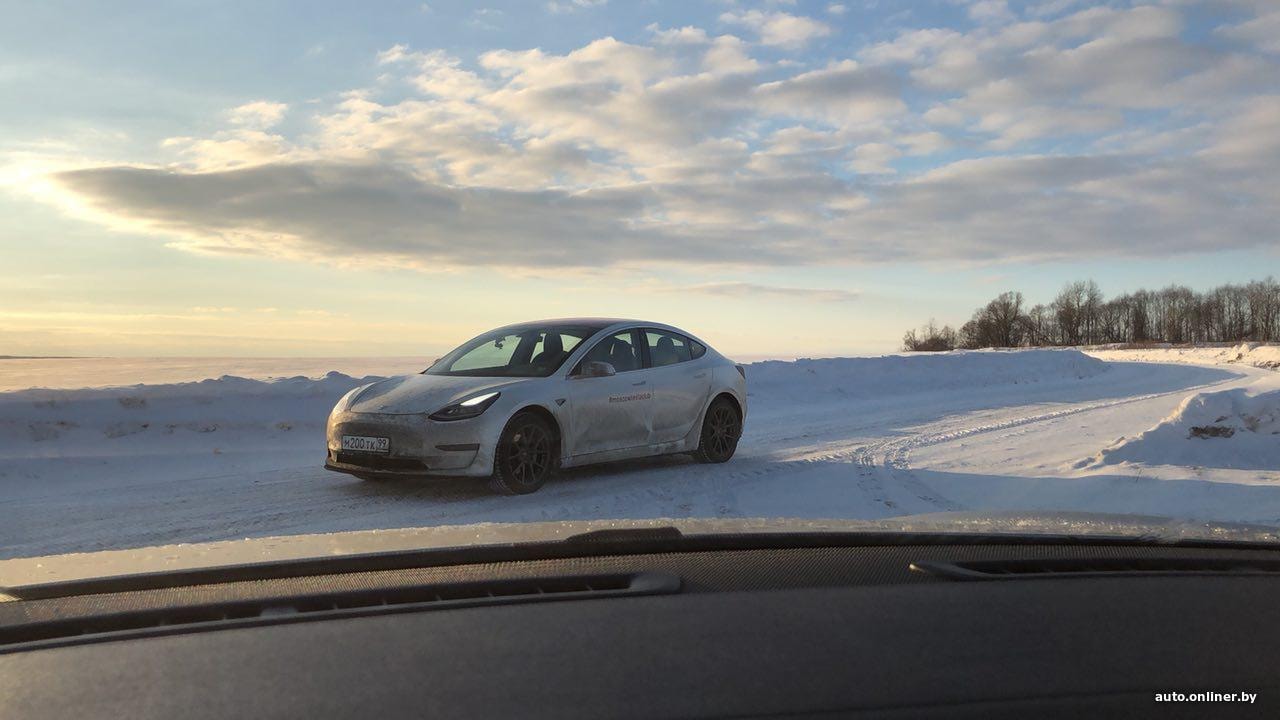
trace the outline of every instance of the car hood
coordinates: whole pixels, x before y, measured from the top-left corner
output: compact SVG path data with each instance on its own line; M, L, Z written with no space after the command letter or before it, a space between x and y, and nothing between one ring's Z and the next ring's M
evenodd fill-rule
M417 414L434 412L452 403L482 392L495 391L530 382L529 378L464 377L420 374L387 378L362 388L353 395L345 409L351 412L389 414Z
M846 533L932 535L930 542L964 542L963 537L999 535L1041 537L1048 543L1095 538L1128 540L1140 544L1173 544L1189 542L1240 543L1280 547L1280 529L1274 526L1190 521L1152 516L1068 512L950 512L871 520L775 518L707 518L584 520L514 523L486 523L270 537L0 560L0 601L4 601L2 589L97 578L316 558L536 542L553 542L590 532L673 528L686 535L711 535L769 533Z

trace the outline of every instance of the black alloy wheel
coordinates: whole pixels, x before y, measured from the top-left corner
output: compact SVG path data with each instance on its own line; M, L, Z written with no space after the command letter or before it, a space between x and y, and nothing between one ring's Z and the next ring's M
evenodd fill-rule
M541 487L555 470L557 450L553 432L544 419L533 413L523 412L513 417L504 430L498 444L494 464L494 473L491 479L491 487L499 493L512 495L532 493Z
M715 400L709 408L704 419L699 448L695 455L700 462L721 463L730 459L735 453L738 441L741 435L742 423L736 407L726 398L722 397Z

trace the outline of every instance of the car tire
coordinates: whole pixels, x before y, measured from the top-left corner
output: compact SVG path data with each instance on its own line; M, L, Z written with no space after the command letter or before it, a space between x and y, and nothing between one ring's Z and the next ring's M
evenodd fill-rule
M493 473L489 482L491 489L498 493L506 495L528 494L537 491L554 473L558 463L558 447L553 430L547 421L534 412L521 412L512 417L501 434L495 452Z
M705 463L723 463L730 459L735 453L738 441L741 435L742 423L741 417L735 405L725 397L718 397L710 405L704 417L698 449L693 453L697 461Z

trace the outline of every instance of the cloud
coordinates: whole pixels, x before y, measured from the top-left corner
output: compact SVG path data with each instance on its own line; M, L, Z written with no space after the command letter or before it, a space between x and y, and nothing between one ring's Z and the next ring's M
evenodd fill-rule
M1259 49L1265 52L1280 54L1280 8L1272 8L1270 11L1237 24L1220 27L1217 32L1225 38L1252 43Z
M1246 17L1202 43L1174 5L1078 9L1063 3L1051 14L958 28L915 28L846 57L843 48L785 65L735 35L713 35L698 27L650 28L643 42L601 37L567 51L494 49L470 59L396 44L377 55L379 78L333 99L291 107L264 99L230 109L221 129L168 138L153 157L130 163L68 161L0 170L1 179L114 228L160 234L185 251L260 255L315 262L435 269L473 266L609 268L677 263L694 268L906 261L995 262L1275 247L1280 211L1280 70L1276 58L1234 37Z
M559 14L575 12L579 10L602 6L607 4L608 0L552 0L547 3L547 8L550 12Z
M850 165L856 172L871 174L891 174L895 172L891 164L895 160L902 155L902 151L892 145L885 143L867 143L856 148Z
M289 164L208 173L178 173L155 169L111 167L60 173L58 181L94 205L124 207L127 214L142 225L178 235L180 246L206 252L294 256L434 269L464 265L534 266L617 262L634 257L638 245L678 259L699 253L695 246L640 229L647 201L643 187L630 191L534 192L455 188L422 181L403 171L383 166Z
M816 38L828 36L832 31L829 25L808 17L791 15L787 13L750 10L743 12L725 12L720 17L720 21L729 24L745 26L758 34L761 44L792 50L800 49Z
M238 126L261 130L267 129L279 123L283 118L288 108L288 104L261 100L240 105L228 111L227 116L231 123Z
M766 176L750 180L643 183L574 192L559 190L521 191L445 186L379 165L281 165L202 173L119 167L72 171L56 176L63 186L94 207L136 223L137 228L174 235L177 247L206 252L252 254L347 264L373 264L430 270L467 266L540 267L606 267L612 265L761 265L924 260L1013 261L1122 254L1149 255L1274 245L1276 166L1236 167L1233 146L1224 138L1219 154L1154 164L1138 156L1043 156L959 161L918 176L865 189L818 173ZM1265 136L1270 126L1258 125L1252 131ZM1253 184L1263 174L1273 181Z
M675 288L680 292L690 292L703 294L738 298L791 299L814 302L838 303L855 301L860 297L857 292L838 289L804 288L780 286L745 282L720 282Z
M1006 22L1013 19L1013 14L1009 9L1006 0L977 0L969 5L967 11L968 16L973 20L980 23L996 24Z
M1230 169L1194 157L1154 163L1138 155L996 157L956 162L902 182L878 185L876 201L844 216L829 231L876 239L880 256L919 259L939 250L944 256L976 262L1041 260L1120 255L1158 255L1253 247L1274 247L1275 202L1266 200L1274 184L1248 189L1232 179Z
M960 127L987 138L994 149L1008 149L1045 138L1094 135L1115 130L1127 122L1125 112L1142 111L1207 112L1241 95L1280 86L1274 63L1186 38L1186 22L1176 7L1145 5L1128 8L1092 7L1049 20L987 22L966 33L947 28L928 28L903 31L895 39L868 47L859 54L865 64L904 65L917 88L944 98L922 116L937 126ZM969 10L989 13L999 7L975 4Z
M663 29L655 23L646 27L652 34L655 42L665 44L682 44L697 45L709 42L709 36L704 29L692 26L685 26L677 28L671 28Z
M787 79L763 84L756 89L756 93L766 107L777 113L824 120L836 125L854 124L873 121L904 110L906 106L901 96L901 84L897 76L880 68L866 67L852 60L844 60L821 69L802 73Z

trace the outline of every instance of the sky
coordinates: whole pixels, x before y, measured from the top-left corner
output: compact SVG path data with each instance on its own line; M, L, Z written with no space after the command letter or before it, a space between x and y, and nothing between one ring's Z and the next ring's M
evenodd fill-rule
M1280 272L1280 2L1265 0L1126 2L955 0L892 2L552 0L548 2L45 2L7 5L0 46L0 355L261 356L435 355L491 327L536 318L600 315L646 318L684 327L729 355L786 357L893 352L905 330L931 318L957 325L998 292L1017 288L1033 303L1048 301L1067 282L1092 277L1109 293L1180 283L1199 289Z

